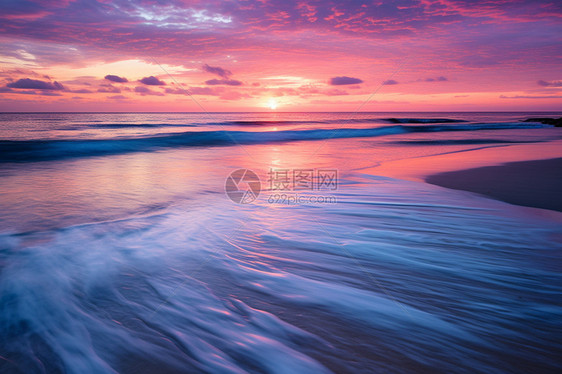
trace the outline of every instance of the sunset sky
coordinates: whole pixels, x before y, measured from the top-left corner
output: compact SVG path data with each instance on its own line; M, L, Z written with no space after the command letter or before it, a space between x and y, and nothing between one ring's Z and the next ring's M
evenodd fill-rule
M352 1L288 1L284 0L206 1L155 0L151 1L99 0L3 0L0 4L0 111L202 111L355 111L465 111L562 110L562 1L466 1L444 0ZM373 92L372 100L361 106Z

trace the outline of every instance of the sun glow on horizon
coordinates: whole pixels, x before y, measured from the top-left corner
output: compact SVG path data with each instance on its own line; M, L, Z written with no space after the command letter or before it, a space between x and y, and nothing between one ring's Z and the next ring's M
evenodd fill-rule
M276 99L272 98L270 99L269 100L267 106L272 110L274 110L278 107L278 103Z
M300 1L216 2L128 0L124 2L82 0L62 1L0 1L0 17L4 49L0 47L0 112L71 112L180 112L201 110L186 91L211 112L354 111L361 104L365 109L390 112L401 111L559 111L562 100L560 62L554 46L559 46L562 9L551 0L539 0L544 11L527 14L521 9L536 9L537 0L521 0L514 7L507 1L470 2L441 0L438 12L424 2L409 0L381 9L380 2L333 1L328 3ZM485 17L488 27L475 28ZM455 18L453 22L443 22L444 15ZM367 100L377 90L375 100ZM527 33L530 25L535 33Z

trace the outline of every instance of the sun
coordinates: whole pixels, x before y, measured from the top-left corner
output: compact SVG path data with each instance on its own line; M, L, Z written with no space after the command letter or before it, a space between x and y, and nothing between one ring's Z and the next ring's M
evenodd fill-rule
M271 98L272 99L269 99L267 106L268 104L268 106L271 110L275 110L277 108L278 104L278 103L275 99Z

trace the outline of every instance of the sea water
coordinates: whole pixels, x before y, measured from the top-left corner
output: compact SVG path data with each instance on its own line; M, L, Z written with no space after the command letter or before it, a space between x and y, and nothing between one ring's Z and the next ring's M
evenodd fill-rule
M375 174L373 167L387 161L560 139L560 131L550 126L519 121L545 113L101 113L0 113L0 372L5 373L190 373L457 372L461 373L558 372L561 368L562 231L559 220L543 217L525 209L465 192ZM335 172L336 182L323 189L270 191L272 171L279 171ZM256 199L240 205L225 195L225 182L233 170L250 169L260 178L261 192ZM299 201L278 199L281 195L305 197Z

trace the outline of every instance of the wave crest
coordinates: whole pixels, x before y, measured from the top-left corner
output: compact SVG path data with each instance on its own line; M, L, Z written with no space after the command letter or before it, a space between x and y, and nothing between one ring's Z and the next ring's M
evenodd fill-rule
M320 140L346 138L375 137L408 133L493 130L545 128L552 126L533 123L485 123L481 124L449 125L402 125L384 126L372 128L345 128L253 132L245 131L194 131L133 138L98 139L46 140L11 141L0 141L0 162L32 162L37 161L127 153L131 152L154 151L167 148L197 146L225 146L241 144L259 144L281 142Z

